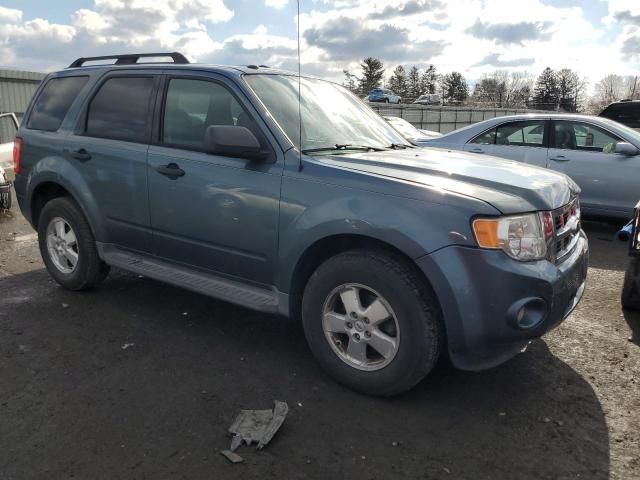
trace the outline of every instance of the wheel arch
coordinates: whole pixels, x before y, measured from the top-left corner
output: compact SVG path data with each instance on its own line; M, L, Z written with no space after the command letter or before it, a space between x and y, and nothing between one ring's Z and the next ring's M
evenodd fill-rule
M316 269L328 259L345 252L357 249L372 249L384 251L400 259L409 266L433 293L433 297L437 299L431 282L415 262L412 257L396 246L386 241L371 236L348 233L330 235L317 240L306 248L298 259L288 282L289 292L289 311L291 316L295 318L299 317L303 292L308 280Z
M33 187L30 196L30 223L37 231L40 215L44 206L53 199L63 197L68 197L74 201L85 217L95 238L98 238L96 234L97 232L91 215L89 215L83 203L79 200L79 196L68 186L54 179L44 179Z

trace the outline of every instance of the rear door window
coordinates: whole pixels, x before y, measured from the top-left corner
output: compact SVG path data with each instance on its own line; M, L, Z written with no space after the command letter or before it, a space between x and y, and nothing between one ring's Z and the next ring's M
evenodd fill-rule
M493 145L495 142L496 133L496 129L494 128L479 135L469 142L470 143L474 144L489 145Z
M88 109L86 125L86 135L91 136L142 143L147 143L150 135L150 113L152 95L156 81L156 77L112 77L105 82L91 101Z
M36 130L53 131L58 130L70 107L82 88L88 80L89 76L75 76L73 77L67 77L53 78L49 80L35 101L34 106L27 123L27 128Z
M539 147L544 145L545 120L537 120L535 121L529 121L513 122L501 125L497 128L495 142L496 145Z

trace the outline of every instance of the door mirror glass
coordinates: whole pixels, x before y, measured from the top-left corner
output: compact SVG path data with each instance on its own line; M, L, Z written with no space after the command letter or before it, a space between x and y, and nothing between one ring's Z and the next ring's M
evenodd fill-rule
M630 143L626 142L616 142L614 152L618 154L629 156L633 156L638 154L638 150L635 146Z
M264 159L266 155L261 149L260 144L256 136L247 127L239 126L213 125L208 127L205 133L205 141L206 151L212 154L242 158L254 160Z

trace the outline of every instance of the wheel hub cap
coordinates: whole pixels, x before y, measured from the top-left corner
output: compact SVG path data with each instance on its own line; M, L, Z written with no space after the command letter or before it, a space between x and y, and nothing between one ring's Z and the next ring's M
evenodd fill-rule
M60 217L55 217L49 222L46 232L46 240L47 250L50 259L56 269L65 274L69 274L75 271L79 257L79 253L76 235L68 222Z
M366 286L358 284L344 284L333 290L326 299L323 308L323 331L330 346L341 360L351 366L360 370L372 371L382 369L394 359L399 347L400 333L398 321L388 302L376 291Z

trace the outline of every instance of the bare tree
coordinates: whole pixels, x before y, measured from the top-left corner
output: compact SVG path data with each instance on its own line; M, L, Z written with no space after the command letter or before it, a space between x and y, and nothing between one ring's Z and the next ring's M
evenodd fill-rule
M475 87L472 99L474 104L501 108L510 107L525 107L530 96L533 83L533 79L529 74L521 72L511 72L500 70L484 76Z
M637 76L629 76L625 78L625 99L640 99L640 78Z
M595 93L589 103L589 111L596 114L602 111L605 107L611 103L625 98L625 78L621 76L613 74L609 74L596 83L595 88Z

